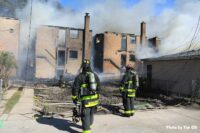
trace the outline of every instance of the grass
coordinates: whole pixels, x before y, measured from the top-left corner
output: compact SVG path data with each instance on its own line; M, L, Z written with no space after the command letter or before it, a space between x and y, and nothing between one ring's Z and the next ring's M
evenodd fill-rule
M4 127L4 121L0 120L0 129Z
M20 87L17 91L18 92L15 92L12 96L7 102L4 109L3 113L9 113L13 108L19 100L21 96L22 90Z

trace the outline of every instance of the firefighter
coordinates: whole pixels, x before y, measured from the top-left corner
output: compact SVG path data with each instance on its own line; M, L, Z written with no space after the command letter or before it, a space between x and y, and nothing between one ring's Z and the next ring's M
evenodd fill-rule
M99 100L100 82L98 76L92 71L90 65L90 61L85 59L82 64L82 71L75 79L72 90L72 99L75 104L76 104L79 102L80 102L81 110L80 109L81 115L81 119L82 123L83 133L90 133L90 130L93 123L94 113L95 110L97 105L99 104Z
M61 88L65 88L66 83L65 82L64 76L62 75L60 75L58 82L59 87Z
M136 73L136 72L131 64L127 65L125 74L122 79L120 87L120 91L122 95L123 104L124 108L123 114L125 117L129 117L134 115L135 112L134 107L134 100L137 88L139 87L138 77Z

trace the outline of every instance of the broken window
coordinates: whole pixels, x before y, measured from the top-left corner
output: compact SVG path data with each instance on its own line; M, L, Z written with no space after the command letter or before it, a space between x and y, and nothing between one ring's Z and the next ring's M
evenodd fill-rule
M127 50L127 41L125 35L123 38L122 36L121 43L121 50Z
M70 38L78 38L78 30L70 30Z
M135 36L130 36L130 44L136 44L136 40Z
M121 67L127 66L126 65L126 55L122 54L121 57Z
M65 30L59 30L58 43L59 46L64 46L65 44L66 38L66 34Z
M133 63L136 59L135 60L135 55L130 54L129 59L129 61L133 61Z
M74 50L70 50L72 51L69 51L69 58L76 59L78 58L78 52Z
M64 66L65 64L65 51L64 50L60 50L59 49L58 54L57 58L58 56L57 61L57 65L60 66Z

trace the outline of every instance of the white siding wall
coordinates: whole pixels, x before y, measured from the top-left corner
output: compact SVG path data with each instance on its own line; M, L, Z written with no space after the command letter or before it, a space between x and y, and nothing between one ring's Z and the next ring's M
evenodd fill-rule
M189 95L191 94L192 84L192 80L199 80L200 82L200 59L191 60L193 59L189 60L181 60L161 61L144 61L144 65L143 67L144 71L143 76L146 77L147 75L147 65L152 65L152 88L155 88L182 94Z

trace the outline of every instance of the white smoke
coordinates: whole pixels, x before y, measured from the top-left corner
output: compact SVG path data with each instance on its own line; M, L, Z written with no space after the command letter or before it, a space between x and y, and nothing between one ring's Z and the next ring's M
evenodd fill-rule
M139 51L137 55L139 58L144 53L149 54L145 57L148 57L179 52L188 46L184 44L190 40L192 36L191 36L195 26L197 22L198 17L200 14L200 0L175 0L173 6L168 8L164 8L160 13L156 13L156 9L157 5L164 5L169 0L141 0L135 4L127 6L125 6L123 0L105 0L96 2L92 2L92 4L86 4L91 2L91 0L79 0L83 3L86 3L84 8L79 10L74 11L73 9L67 8L67 6L63 9L59 9L55 7L55 0L48 2L42 2L39 0L33 0L33 6L31 32L31 37L34 38L37 28L42 25L49 25L62 26L83 28L84 22L83 20L85 12L89 12L91 17L91 28L93 31L93 35L97 33L101 33L105 31L110 31L128 33L134 33L140 36L140 24L143 20L147 23L147 38L157 36L161 38L161 44L159 48L159 53L156 54L147 48L147 50ZM21 21L21 33L22 43L24 47L28 47L28 38L30 14L30 1L24 9L20 10L16 13L18 17Z
M146 44L149 46L143 47L140 45L136 48L136 52L135 53L136 59L140 60L143 59L153 57L159 57L160 56L160 52L157 51L159 50L156 50L150 43Z

